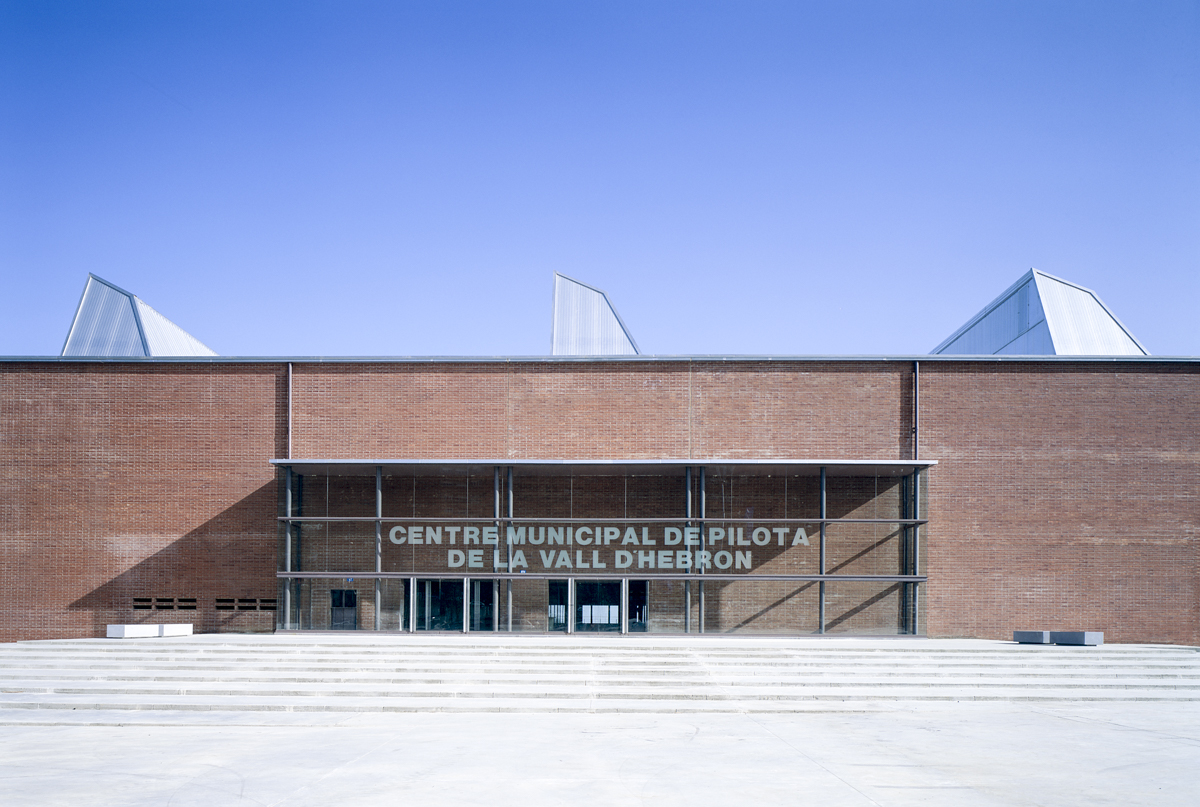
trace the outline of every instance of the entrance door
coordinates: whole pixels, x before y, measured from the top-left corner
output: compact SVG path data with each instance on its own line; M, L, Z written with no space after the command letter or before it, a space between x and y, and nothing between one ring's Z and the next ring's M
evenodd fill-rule
M648 581L630 580L628 598L628 632L646 632L648 619Z
M435 580L423 579L417 581L417 629L429 631L461 631L463 627L463 580Z
M566 580L549 580L548 585L548 630L566 632L568 625L568 586Z
M494 629L495 610L494 605L494 583L490 580L470 580L471 597L469 607L471 631L490 631Z
M332 630L357 630L357 590L341 590L335 589L331 592L331 616L330 625Z
M576 581L576 632L620 632L620 581L602 582Z

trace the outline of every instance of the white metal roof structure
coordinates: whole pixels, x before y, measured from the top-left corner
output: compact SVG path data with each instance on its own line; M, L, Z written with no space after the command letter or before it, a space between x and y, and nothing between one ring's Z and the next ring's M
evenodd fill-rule
M1013 285L931 352L936 355L1076 355L1130 356L1150 355L1093 291L1032 268Z
M637 355L640 351L615 309L604 292L556 272L554 279L554 295L552 337L552 355L580 356Z
M85 288L62 350L61 356L155 357L160 356L216 356L215 352L132 294L90 273Z

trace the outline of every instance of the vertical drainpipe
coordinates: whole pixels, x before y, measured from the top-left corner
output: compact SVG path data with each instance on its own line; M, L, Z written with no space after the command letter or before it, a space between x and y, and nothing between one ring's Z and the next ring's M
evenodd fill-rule
M819 504L820 520L819 554L819 574L823 577L826 573L826 533L827 503L827 469L824 465L820 467L820 499ZM818 626L818 634L824 634L826 626L826 581L822 578L819 583Z
M292 390L293 382L293 366L291 362L287 362L287 458L292 460L293 423L292 425L293 403L293 394Z
M919 442L920 412L919 407L920 403L919 396L919 361L914 360L913 365L913 424L912 428L913 436L913 460L919 460Z

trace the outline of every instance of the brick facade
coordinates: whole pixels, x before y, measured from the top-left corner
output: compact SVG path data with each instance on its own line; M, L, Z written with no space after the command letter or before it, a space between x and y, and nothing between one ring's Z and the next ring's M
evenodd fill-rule
M341 459L818 459L905 460L913 457L914 394L912 360L652 360L296 363L289 393L287 361L9 361L0 372L0 640L101 635L107 622L192 621L201 632L273 630L277 581L279 486L269 459L287 456L290 429L292 457ZM1200 642L1197 546L1200 517L1200 363L1185 361L920 361L920 457L939 462L928 475L924 563L925 628L933 636L1007 637L1013 629L1104 629L1108 641ZM816 585L712 583L705 621L714 630L733 629L768 602L780 625L809 630ZM877 615L895 612L898 594L885 585L830 583L827 610L832 626L869 631ZM708 482L731 516L767 517L779 496L715 472ZM888 566L895 549L864 533L831 547L830 566L865 573ZM471 518L491 515L491 479L480 477L471 488L422 489L412 506L460 507ZM519 624L537 630L545 619L545 581L518 581ZM517 506L551 514L564 501L556 481L522 488ZM847 489L830 499L831 515L894 505L887 490L866 497ZM331 494L330 505L371 514L373 486ZM631 516L658 514L672 496L650 486L635 497ZM596 483L575 504L580 516L608 512L613 499ZM385 483L385 499L400 503L414 485L444 484L396 477ZM683 603L678 583L654 581L650 600ZM799 486L786 494L789 505L811 508L812 490ZM135 597L152 601L150 610L132 610ZM195 611L167 610L194 598ZM244 603L217 610L217 599Z

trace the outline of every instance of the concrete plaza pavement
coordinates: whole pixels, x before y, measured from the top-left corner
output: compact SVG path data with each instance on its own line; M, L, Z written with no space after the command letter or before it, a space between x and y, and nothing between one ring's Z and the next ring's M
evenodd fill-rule
M667 805L788 804L821 805L1200 805L1200 701L1115 700L820 701L801 713L639 713L240 711L234 706L204 711L4 708L0 700L0 805L372 805L376 804L553 805L562 804Z

